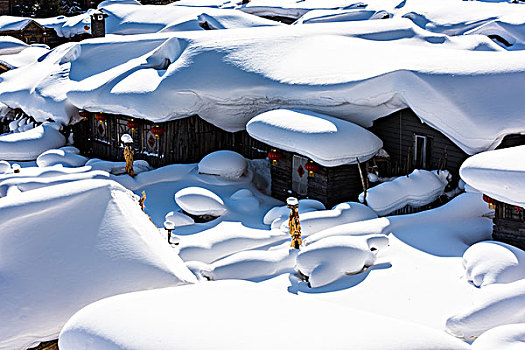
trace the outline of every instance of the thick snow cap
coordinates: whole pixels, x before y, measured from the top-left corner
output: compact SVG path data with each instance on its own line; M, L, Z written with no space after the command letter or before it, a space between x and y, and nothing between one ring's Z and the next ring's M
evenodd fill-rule
M332 117L312 112L282 109L278 109L260 114L249 121L246 127L248 133L254 138L269 145L288 151L298 153L310 158L321 165L331 167L346 164L355 164L357 158L362 162L372 158L383 145L382 141L376 136L367 130L355 124Z
M56 339L63 325L76 311L93 302L106 297L127 292L178 285L197 281L161 236L156 228L141 210L136 200L136 196L117 183L105 180L84 180L27 191L12 197L0 198L0 300L0 350L27 349L45 340Z
M525 207L525 145L503 149L484 152L473 156L467 159L460 168L460 177L469 185L489 196L497 200L522 207Z

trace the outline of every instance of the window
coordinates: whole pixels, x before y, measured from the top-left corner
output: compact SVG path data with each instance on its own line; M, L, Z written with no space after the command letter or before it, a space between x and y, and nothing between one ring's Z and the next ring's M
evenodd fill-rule
M93 130L95 130L95 132L94 139L101 142L109 144L110 142L110 134L108 126L108 120L106 119L102 120L102 119L98 120L95 118L93 118Z
M304 167L308 160L307 158L296 155L293 155L292 170L292 191L296 193L296 194L300 196L304 196L307 194L308 184L308 173Z
M132 131L132 128L128 127L128 122L131 120L123 119L117 119L117 132L118 142L119 146L122 146L121 138L123 134L128 134L132 137L134 142L133 143L135 149L138 149L140 146L140 134L138 125ZM130 121L134 121L133 119Z
M155 126L151 124L144 124L142 131L142 153L155 156L159 156L161 151L160 148L160 137L156 137L150 130Z
M428 140L427 136L419 135L414 133L414 167L417 169L425 169L427 165L427 158Z

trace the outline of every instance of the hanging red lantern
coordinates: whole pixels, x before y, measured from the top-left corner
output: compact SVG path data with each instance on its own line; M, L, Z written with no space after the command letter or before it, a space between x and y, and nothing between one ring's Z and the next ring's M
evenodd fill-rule
M85 32L86 30L87 32L90 28L90 26L86 25L84 27Z
M126 124L129 129L131 129L131 132L134 133L137 128L138 130L138 128L140 124L132 119L132 120L127 122L127 124Z
M310 161L304 165L304 168L308 171L308 175L309 177L313 177L315 172L317 172L319 169L320 168L318 164L317 164L312 161Z
M485 202L489 204L489 209L495 209L495 208L497 201L494 199L484 194L483 195L483 199Z
M79 115L83 118L85 119L83 120L87 120L87 118L92 114L89 112L84 110L80 110L82 111L79 111Z
M278 159L279 161L282 157L282 154L278 153L276 149L274 149L269 152L268 153L268 158L271 160L273 165L277 165Z
M106 116L100 113L96 113L98 114L95 114L95 119L99 121L99 124L102 124L107 118Z
M162 135L164 134L164 128L158 126L158 125L151 128L151 133L154 134L156 139L157 139Z

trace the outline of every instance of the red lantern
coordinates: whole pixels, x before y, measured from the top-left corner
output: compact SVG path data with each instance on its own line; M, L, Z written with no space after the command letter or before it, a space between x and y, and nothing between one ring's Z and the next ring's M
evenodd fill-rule
M320 168L318 164L314 163L313 161L309 161L309 162L305 164L304 168L308 171L308 175L309 177L313 177L315 172L317 172L319 169Z
M106 116L100 113L96 113L98 114L95 114L95 119L99 121L99 124L102 124L107 118Z
M132 134L137 128L138 128L140 124L132 119L132 120L127 122L127 124L126 124L129 129L131 129Z
M87 111L83 110L81 110L80 112L79 110L79 115L84 118L85 118L89 117L91 113Z
M277 165L278 159L279 161L282 157L282 154L278 153L277 150L273 149L272 151L268 152L268 157L272 162L273 165Z
M88 31L90 28L90 26L86 25L84 27L85 31Z
M157 126L151 128L151 133L154 134L157 139L162 135L164 134L164 128Z
M484 194L483 195L483 200L489 204L489 209L495 209L495 206L497 202L496 200Z

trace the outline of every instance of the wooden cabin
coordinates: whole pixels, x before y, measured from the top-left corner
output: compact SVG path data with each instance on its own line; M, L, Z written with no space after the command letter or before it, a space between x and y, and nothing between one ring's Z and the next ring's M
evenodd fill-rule
M46 28L41 25L37 22L33 20L28 20L28 21L17 26L12 27L8 27L7 29L0 31L0 35L11 36L16 38L28 44L45 44L47 45L57 39L58 37L54 29L50 28Z
M489 203L489 207L495 209L495 215L493 221L493 233L492 235L494 240L507 243L525 250L525 217L524 208L514 205L498 201L491 198L489 196L483 195L484 200Z
M434 170L438 169L449 170L453 177L451 184L456 185L459 180L459 169L464 160L469 156L441 132L422 122L412 110L404 109L382 118L376 120L369 130L382 139L384 148L390 157L387 162L376 163L380 176L386 177L405 175L416 169Z
M271 196L280 200L285 201L287 197L293 196L300 199L307 198L319 200L328 208L345 201L357 201L358 196L363 190L363 185L357 164L349 165L343 165L332 167L327 167L314 163L314 171L308 171L308 164L312 164L310 159L300 154L277 149L272 149L269 154L271 158L276 153L278 160L271 165Z
M205 155L218 150L233 150L248 158L265 158L268 151L265 146L255 140L251 139L245 131L234 133L227 132L207 122L196 115L162 123L155 123L145 120L122 115L118 115L83 112L84 120L72 126L75 146L79 148L84 155L115 161L123 161L123 148L120 139L123 134L130 134L134 140L135 159L145 159L151 166L158 167L175 163L190 163L199 162Z

